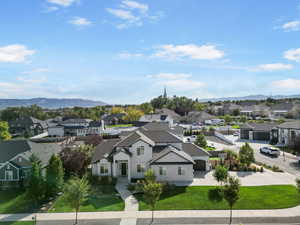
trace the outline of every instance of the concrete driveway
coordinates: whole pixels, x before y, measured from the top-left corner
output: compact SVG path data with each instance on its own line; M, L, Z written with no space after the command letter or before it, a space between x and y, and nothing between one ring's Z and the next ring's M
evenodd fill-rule
M300 166L299 166L297 157L291 154L287 153L283 154L283 152L281 152L281 154L278 158L274 158L260 153L259 150L261 147L270 146L268 143L261 141L253 141L249 142L249 140L240 140L238 137L230 135L226 135L226 137L234 142L234 145L229 146L227 145L223 145L219 143L214 143L215 147L220 150L225 149L230 149L236 152L238 152L240 147L246 143L244 142L248 142L250 146L254 149L255 157L256 161L272 166L277 166L281 169L298 177L300 177Z
M238 177L240 181L242 186L253 186L274 185L295 185L295 181L296 177L294 175L287 173L273 172L269 170L264 170L264 172L263 173L257 172L229 172L230 175ZM195 177L192 183L188 184L190 186L211 186L218 185L218 183L213 176L213 171L208 171L210 172L196 172Z

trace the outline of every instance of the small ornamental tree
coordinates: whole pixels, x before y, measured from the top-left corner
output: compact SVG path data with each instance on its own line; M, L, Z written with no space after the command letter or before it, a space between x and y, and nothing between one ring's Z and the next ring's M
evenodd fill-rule
M3 141L11 139L11 136L9 132L9 127L8 123L4 121L0 121L0 141Z
M226 124L230 124L232 121L232 117L229 115L225 115L224 118L224 120Z
M162 193L162 184L155 182L145 182L143 186L143 190L144 194L143 197L144 197L144 201L151 207L152 212L152 216L150 224L152 224L154 219L154 212L158 199L159 201L160 196Z
M223 189L223 194L224 198L227 202L230 208L230 218L229 225L232 223L232 209L234 205L238 200L239 198L240 186L240 182L238 178L233 177L229 176L228 180Z
M247 165L249 167L251 163L255 161L254 155L254 151L247 142L246 144L245 142L245 146L244 144L240 149L239 154L239 158L241 163Z
M296 186L299 193L300 193L300 179L298 177L296 180Z
M64 172L62 164L62 162L59 156L55 155L51 155L53 156L50 158L48 166L46 172L46 193L47 197L49 197L53 196L62 190L64 181Z
M195 142L196 145L202 148L206 148L207 146L207 142L203 133L200 133L197 137L196 141Z
M225 183L228 177L228 169L221 165L218 165L215 169L214 173L213 174L214 178L221 184L221 187L224 181Z
M82 204L82 203L86 201L88 196L90 187L88 181L86 177L81 178L81 179L77 177L72 177L69 181L65 186L64 193L64 197L72 208L75 209L76 216L75 219L75 224L77 224L78 220L78 213Z

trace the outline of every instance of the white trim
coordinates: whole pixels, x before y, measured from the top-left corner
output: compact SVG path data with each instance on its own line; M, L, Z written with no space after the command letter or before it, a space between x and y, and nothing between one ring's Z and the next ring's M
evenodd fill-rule
M19 181L20 179L19 174L20 176L20 170L19 172L20 169L12 164L12 163L8 161L9 162L4 163L0 168L1 169L6 165L8 164L17 169L17 179L9 180L4 179L0 179L0 181ZM5 174L4 175L5 177Z

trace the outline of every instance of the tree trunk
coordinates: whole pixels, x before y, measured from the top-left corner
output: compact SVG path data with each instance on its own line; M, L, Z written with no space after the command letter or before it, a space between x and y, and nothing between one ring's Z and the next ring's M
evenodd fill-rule
M153 223L154 219L154 209L152 209L152 216L151 220L150 225Z
M76 207L76 212L75 225L77 224L78 220L78 209Z
M230 218L229 225L231 225L232 221L232 206L230 206Z

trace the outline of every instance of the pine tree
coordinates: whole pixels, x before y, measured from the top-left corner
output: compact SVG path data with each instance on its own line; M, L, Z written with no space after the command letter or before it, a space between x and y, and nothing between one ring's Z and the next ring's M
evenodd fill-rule
M35 161L31 163L31 175L29 184L28 191L27 193L29 198L33 200L36 204L41 200L43 199L45 192L45 190L44 179L42 175L42 170L41 165L39 162Z
M196 145L200 147L205 148L207 147L207 142L203 133L200 133L197 137L196 141L195 142Z

